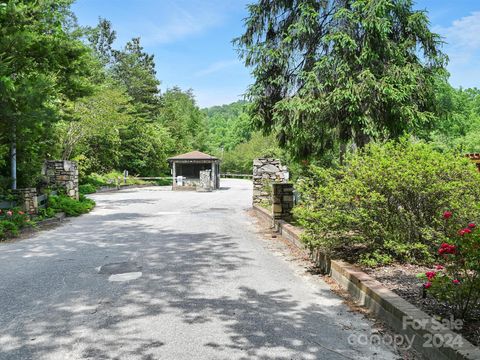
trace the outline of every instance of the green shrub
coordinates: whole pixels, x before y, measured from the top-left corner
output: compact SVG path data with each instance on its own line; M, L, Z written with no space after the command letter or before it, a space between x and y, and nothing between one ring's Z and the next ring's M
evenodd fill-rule
M151 181L145 181L138 178L134 176L129 176L125 184L123 173L116 171L105 174L92 173L89 175L82 178L82 185L79 186L91 185L96 188L103 186L116 186L120 179L120 186L129 185L133 185L154 184L157 182L153 180ZM164 185L166 180L162 179L157 181L161 182L158 185ZM171 184L171 180L168 180L168 184Z
M92 185L96 187L106 186L111 184L107 182L107 180L104 175L96 174L97 173L92 173L87 176L80 178L83 185L88 184Z
M31 220L29 215L24 213L23 211L17 208L12 209L0 209L0 239L4 239L16 236L19 234L19 230L27 226L30 226L34 223Z
M79 185L79 193L84 195L87 194L95 193L96 192L96 188L94 185L90 184L82 184L84 185Z
M311 167L309 176L298 182L302 203L294 209L294 213L300 225L305 228L304 240L311 249L319 249L331 256L344 257L351 256L350 260L362 262L369 267L394 261L425 263L433 262L432 251L438 242L445 238L444 227L439 217L446 208L455 212L458 223L465 223L479 219L480 175L469 160L455 154L435 152L428 144L403 140L398 143L371 144L348 159L346 166L336 169L327 169Z
M5 220L0 220L0 239L4 239L16 236L19 234L19 227L13 221Z
M64 212L68 216L77 216L88 212L92 210L95 205L94 201L85 197L84 195L80 195L80 199L78 201L69 197L65 195L58 195L56 196L49 196L48 201L48 207L58 212Z
M55 209L47 207L45 208L41 208L38 210L37 219L40 220L41 220L54 217L56 213Z
M159 179L155 181L156 185L163 186L167 186L172 185L172 178L170 177L165 177L160 179Z

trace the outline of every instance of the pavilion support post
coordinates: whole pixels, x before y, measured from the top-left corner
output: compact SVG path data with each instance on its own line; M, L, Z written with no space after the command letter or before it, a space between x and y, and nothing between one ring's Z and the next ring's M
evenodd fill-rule
M211 185L213 189L216 189L216 169L215 162L212 162L211 165Z
M172 165L172 187L175 187L176 185L176 162L173 162Z

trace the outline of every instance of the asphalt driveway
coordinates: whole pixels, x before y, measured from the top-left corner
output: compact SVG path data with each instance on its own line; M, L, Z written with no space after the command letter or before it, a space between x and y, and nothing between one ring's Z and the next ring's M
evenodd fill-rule
M158 187L146 188L93 195L98 207L91 213L68 221L61 226L12 243L0 243L0 359L266 359L397 359L390 349L348 341L358 335L369 335L372 324L361 315L352 312L321 282L313 282L296 271L295 267L266 246L245 210L251 206L251 182L239 180L222 180L223 189L212 193L174 192Z

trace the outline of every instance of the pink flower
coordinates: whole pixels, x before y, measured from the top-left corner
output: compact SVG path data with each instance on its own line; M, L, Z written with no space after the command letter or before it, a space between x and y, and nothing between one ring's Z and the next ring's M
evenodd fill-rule
M476 224L474 223L469 223L468 226L468 228L472 229L476 227Z
M454 279L453 281L452 279L452 283L458 285L456 284L460 284L460 281L458 279Z
M437 273L433 271L429 271L425 273L426 276L428 280L432 280L435 276L436 274Z
M452 212L450 211L445 211L443 214L443 218L449 220L447 219L451 218L452 214Z
M437 265L435 266L436 270L441 270L445 268L441 265Z
M460 229L458 232L459 235L462 236L465 234L465 233L464 229Z
M18 211L18 212L19 215L23 215L26 214L22 211Z
M6 212L7 216L12 216L13 214L13 212L9 210L9 211Z
M431 287L432 285L432 283L431 282L427 282L423 285L425 289L427 289Z

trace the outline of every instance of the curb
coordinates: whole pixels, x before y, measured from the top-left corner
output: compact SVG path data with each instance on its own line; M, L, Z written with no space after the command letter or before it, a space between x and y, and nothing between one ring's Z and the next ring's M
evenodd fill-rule
M472 344L460 335L447 328L430 316L385 287L381 283L365 273L355 266L347 262L336 260L327 260L323 254L317 252L314 256L315 260L319 261L321 266L339 285L350 293L358 302L362 306L368 309L371 313L384 320L396 331L403 335L414 339L412 347L428 359L435 360L480 360L480 349ZM307 252L300 239L302 230L282 220L275 222L269 211L255 204L252 207L256 215L263 220L272 224L286 240L300 249ZM425 345L431 344L431 348Z

